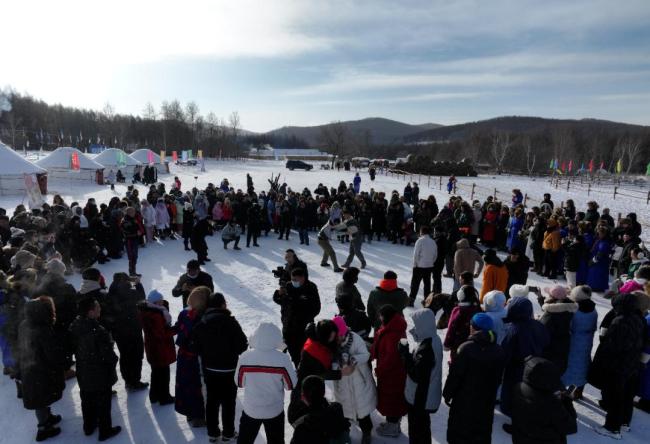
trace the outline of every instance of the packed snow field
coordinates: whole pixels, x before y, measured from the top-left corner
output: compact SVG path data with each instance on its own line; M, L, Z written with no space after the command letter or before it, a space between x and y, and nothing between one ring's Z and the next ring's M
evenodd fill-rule
M271 234L260 239L261 248L223 251L219 233L208 239L210 262L202 268L213 276L216 290L225 294L230 309L249 335L261 321L270 321L280 325L279 307L271 300L278 283L270 271L283 263L284 250L292 247L309 267L310 278L318 287L323 307L318 318L331 318L336 312L334 287L341 277L330 269L319 266L322 253L312 232L310 246L299 245L297 233L292 233L290 241L281 241ZM311 191L320 183L336 187L340 181L352 182L354 172L313 170L288 172L281 161L207 161L205 173L194 167L172 167L172 174L158 176L169 187L174 176L178 174L184 191L194 186L202 189L210 182L218 185L225 176L235 188L246 189L246 173L252 176L256 191L268 190L271 174L282 173L281 180L298 192L307 186ZM151 406L146 391L127 393L121 379L114 387L118 393L112 408L114 425L121 425L124 431L110 442L117 443L175 443L191 441L207 442L206 428L190 428L185 418L175 413L173 406ZM157 289L169 300L171 313L174 317L181 311L181 299L171 297L171 291L188 260L195 258L195 253L183 250L182 240L167 240L152 244L139 251L138 271L146 291ZM557 190L546 181L514 177L499 177L459 178L460 195L468 200L472 182L487 189L496 187L505 194L515 187L539 200L544 192L551 192L556 203L571 197L579 209L585 208L587 200L596 200L604 207L611 207L612 213L636 211L642 220L648 218L648 209L645 205L599 194L588 196L580 190L569 192ZM365 298L387 270L392 268L398 275L398 284L405 289L409 286L412 262L412 248L383 241L363 244L363 252L369 265L359 276L358 288ZM15 395L15 386L9 378L0 379L1 443L32 443L35 435L35 418L33 412L25 410ZM53 412L63 415L62 432L53 442L78 443L96 439L83 436L79 392L76 380L68 380L63 399L53 405ZM603 424L605 414L598 406L599 393L587 385L584 400L575 404L578 414L578 433L569 437L569 443L609 443L610 439L596 434L591 428ZM90 184L82 186L51 182L47 201L51 202L51 194L61 194L67 203L77 200L82 203L92 196L100 203L125 194L127 185L119 184L113 192L109 187ZM650 432L650 415L635 409L631 432L624 434L623 441L630 443L645 443ZM361 189L391 192L394 188L401 193L405 185L404 179L379 174L373 183L363 171ZM447 406L443 403L439 411L431 416L433 442L446 443ZM127 262L125 258L98 266L109 282L115 272L127 272ZM440 191L438 182L432 181L430 190L424 180L420 182L420 197L434 194L440 203L447 200L447 190ZM496 410L493 431L493 443L511 442L500 427L507 419ZM2 196L0 205L11 213L22 197ZM595 295L600 322L610 306L609 301ZM406 443L409 439L404 435L397 439L373 436L373 443ZM530 273L529 285L544 287L553 283ZM347 245L332 242L340 261L347 257ZM443 291L451 292L452 280L443 277ZM354 443L359 441L361 432L353 425L351 434ZM75 274L68 279L78 289L80 282L80 274ZM143 381L149 380L149 367L145 360L143 368ZM292 435L291 426L286 424L286 442ZM377 425L384 419L375 413L372 420ZM264 433L260 432L257 443L266 443ZM410 324L411 309L407 308L404 314ZM483 199L488 193L479 192L476 198ZM509 202L510 195L501 194L500 198ZM144 186L138 185L141 195L146 194ZM540 310L535 298L531 296L534 306ZM175 368L172 364L172 391ZM406 431L406 417L401 428ZM443 339L445 331L438 331ZM241 412L238 401L237 416Z

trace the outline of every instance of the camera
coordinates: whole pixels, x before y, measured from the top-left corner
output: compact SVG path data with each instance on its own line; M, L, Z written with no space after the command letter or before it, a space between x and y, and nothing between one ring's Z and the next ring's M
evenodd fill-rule
M280 266L279 266L274 270L272 270L274 277L278 278L278 279L282 277L284 273L284 267Z

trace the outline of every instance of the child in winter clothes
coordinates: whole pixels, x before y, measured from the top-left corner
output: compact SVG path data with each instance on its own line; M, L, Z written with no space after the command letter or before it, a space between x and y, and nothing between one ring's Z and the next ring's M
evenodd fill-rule
M159 236L163 239L165 239L168 233L170 224L170 219L168 211L163 199L164 198L159 198L156 204L155 211L156 228L158 231Z
M637 291L643 291L645 285L650 279L650 266L643 266L636 271L634 278L626 281L619 289L619 293L631 293Z
M176 361L176 352L173 340L176 331L171 324L172 319L168 309L168 305L161 293L154 289L148 294L146 302L142 302L138 306L140 320L144 334L144 345L147 359L151 366L151 384L149 394L149 399L152 404L157 402L161 405L173 404L175 400L169 393L170 372L170 365Z
M376 332L371 352L372 359L377 361L375 372L377 379L378 402L377 410L386 417L386 421L380 424L377 431L380 435L385 436L397 437L400 433L400 420L408 411L405 398L406 370L404 363L399 354L398 347L400 340L406 338L406 322L402 315L391 305L383 305L379 311L381 326Z
M348 328L343 317L337 316L332 320L337 325L339 346L337 356L339 367L344 367L352 363L355 368L351 375L344 376L339 380L334 382L334 399L342 405L345 417L353 421L358 420L362 433L362 444L370 443L372 429L373 427L370 415L376 408L377 400L375 383L369 363L370 355L366 344L362 338Z
M435 317L431 310L423 308L416 311L411 316L415 326L410 332L417 344L413 352L409 353L408 345L400 342L399 347L400 353L405 363L407 374L405 390L405 396L408 406L408 432L410 444L431 444L431 432L430 413L435 413L439 407L442 395L442 377L443 355L442 344L435 327Z
M459 346L466 341L469 336L470 321L473 315L481 311L478 299L478 293L473 286L465 285L457 291L458 306L454 307L451 313L444 342L444 348L451 351L450 362L453 362L453 359Z
M272 444L284 443L284 392L293 390L297 382L297 376L293 365L288 355L280 351L284 346L280 329L272 323L261 323L249 339L250 349L240 356L235 374L235 381L237 386L244 389L243 406L240 422L238 444L253 444L258 434L260 427L264 425L267 443Z
M491 330L493 331L496 337L496 343L500 345L504 335L504 324L503 320L506 316L506 298L503 292L494 289L486 294L483 300L483 308L486 314L492 319L493 325Z
M594 334L597 328L597 323L598 315L595 308L595 304L591 299L591 288L585 285L572 288L569 298L578 305L578 309L573 316L570 329L571 336L567 368L562 377L563 384L568 387L576 387L568 390L574 400L582 399L582 392L587 380L587 376L591 360L591 353Z

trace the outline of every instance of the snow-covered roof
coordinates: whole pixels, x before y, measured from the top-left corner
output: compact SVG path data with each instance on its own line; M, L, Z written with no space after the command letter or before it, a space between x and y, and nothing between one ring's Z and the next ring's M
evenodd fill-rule
M93 160L98 163L106 167L118 167L123 165L128 166L134 166L141 165L142 163L124 152L124 151L118 148L110 148L106 149L96 156Z
M160 156L153 151L147 148L142 148L137 150L130 154L130 156L144 164L149 164L149 152L153 153L153 163L160 163ZM169 162L166 159L165 162Z
M36 162L37 165L46 169L51 168L60 168L71 169L71 159L72 153L77 153L79 158L80 169L88 169L99 170L105 167L91 159L75 147L59 147L44 158Z
M46 170L36 165L6 145L0 143L0 176L31 174L37 174L46 173Z

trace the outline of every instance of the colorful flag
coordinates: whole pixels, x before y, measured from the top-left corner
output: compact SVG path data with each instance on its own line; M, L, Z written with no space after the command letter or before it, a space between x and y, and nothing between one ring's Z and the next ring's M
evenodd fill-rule
M71 156L71 169L75 171L79 171L80 169L80 162L78 154L79 153L73 152Z
M150 165L154 163L154 154L150 149L147 153L147 156L148 162Z
M172 158L174 163L178 161L178 156L177 151L172 151Z
M123 167L127 166L126 165L126 156L124 152L120 151L119 150L117 154L118 166Z
M563 173L566 172L566 163L564 160L561 165L561 169Z
M559 169L559 160L556 158L554 162L554 167L556 170Z
M594 166L594 162L592 158L589 162L589 172L592 173L593 173Z
M181 154L182 158L182 161L187 161L188 159L188 152L187 150L183 150Z
M647 176L650 176L650 161L647 166L646 173Z
M199 159L203 159L203 152L202 150L198 150L197 152L197 156Z
M585 170L584 161L581 165L580 170L580 172L584 172Z
M187 150L188 155L188 159L192 159L193 158L193 154L192 150Z
M166 156L166 152L165 150L161 150L160 153L160 163L163 164L164 164Z
M619 174L621 173L622 169L622 163L621 159L619 159L616 164L616 173Z
M552 159L550 160L549 169L553 169L554 167L554 160Z
M604 161L601 161L600 167L599 168L600 170L604 169Z
M571 172L573 167L573 162L574 161L570 160L568 166L568 171Z

